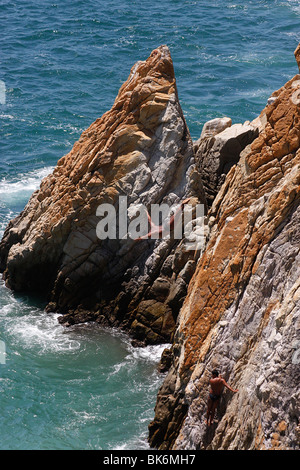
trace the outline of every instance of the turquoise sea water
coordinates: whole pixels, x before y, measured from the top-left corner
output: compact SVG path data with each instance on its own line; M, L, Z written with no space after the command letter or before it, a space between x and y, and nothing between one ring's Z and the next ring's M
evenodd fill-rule
M136 61L146 59L153 49L162 44L169 45L174 64L180 101L193 139L198 139L204 122L215 117L230 116L234 123L253 119L258 115L272 92L280 87L298 72L293 52L300 40L300 6L297 0L276 0L239 1L219 0L164 0L149 2L138 0L114 0L110 1L68 0L63 2L26 0L21 2L2 0L0 6L0 78L6 87L5 104L0 104L0 235L9 220L23 209L31 193L37 188L42 177L50 172L59 158L69 151L84 129L111 107L121 84L127 79L130 69ZM155 370L163 347L133 348L128 338L119 332L89 327L66 329L59 325L56 317L44 313L42 300L15 295L0 283L0 346L5 347L6 357L0 352L0 449L142 449L147 447L147 425L153 417L156 394L162 378Z

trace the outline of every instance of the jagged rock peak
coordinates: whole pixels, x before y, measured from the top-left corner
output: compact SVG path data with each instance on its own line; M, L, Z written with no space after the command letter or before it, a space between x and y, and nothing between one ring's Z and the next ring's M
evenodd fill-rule
M147 338L152 342L168 340L176 319L174 309L170 303L165 303L172 283L164 263L169 256L168 263L172 267L172 257L177 244L172 240L148 240L136 241L128 237L128 231L123 231L122 237L100 239L97 235L97 208L102 204L108 204L119 214L121 196L127 198L128 212L125 219L142 203L148 210L152 204L164 203L172 207L189 196L195 201L205 202L201 179L194 163L193 144L178 99L172 60L168 46L160 46L151 53L147 60L137 62L132 68L127 80L121 87L112 108L94 122L82 134L69 153L59 160L52 174L43 179L39 190L33 194L23 212L8 225L0 245L0 265L6 284L13 289L26 291L39 290L46 293L48 301L47 310L67 314L60 320L66 324L88 320L107 321L111 324L122 322L132 329L141 340ZM158 288L152 285L157 277L162 277L162 281L155 284L164 285L164 294L159 301L155 297ZM187 284L183 281L175 292L182 297ZM120 234L120 218L116 222L116 232ZM180 266L181 270L189 259L186 255Z

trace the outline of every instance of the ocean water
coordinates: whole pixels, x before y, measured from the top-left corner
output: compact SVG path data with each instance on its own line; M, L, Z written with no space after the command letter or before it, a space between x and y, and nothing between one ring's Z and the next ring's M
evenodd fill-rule
M1 0L0 21L0 83L5 85L5 97L0 95L0 236L10 219L20 212L43 177L52 171L58 159L69 151L84 129L110 108L121 85L127 78L134 63L147 58L153 49L162 44L168 44L173 59L180 101L193 139L198 139L204 122L215 117L230 116L234 123L254 119L264 107L270 94L298 72L293 52L300 40L300 6L297 0L259 0L253 1L205 0L164 0L149 2L134 0L91 1L87 0L44 1L30 0L15 1ZM57 317L43 313L43 299L15 295L0 282L0 449L147 449L147 426L153 417L157 391L163 379L156 368L164 346L134 349L126 335L116 330L107 330L85 325L71 329L63 328L57 321Z

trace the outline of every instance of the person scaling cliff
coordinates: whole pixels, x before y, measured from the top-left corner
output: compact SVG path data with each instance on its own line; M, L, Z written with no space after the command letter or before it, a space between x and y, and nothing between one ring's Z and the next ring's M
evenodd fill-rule
M150 224L151 229L150 230L147 234L139 237L134 240L136 241L148 239L152 237L157 238L161 238L165 228L164 229L164 224L160 225L155 225L152 220L148 212L147 213L147 217ZM176 217L183 208L185 204L189 202L191 198L186 198L185 200L181 202L181 203L175 212L170 218L168 224L171 232L174 229L174 225Z
M223 392L224 388L225 387L235 394L239 391L234 389L229 385L226 382L219 373L217 369L212 371L212 376L209 382L211 387L210 389L208 401L207 414L206 424L209 426L213 423L215 412L218 405Z

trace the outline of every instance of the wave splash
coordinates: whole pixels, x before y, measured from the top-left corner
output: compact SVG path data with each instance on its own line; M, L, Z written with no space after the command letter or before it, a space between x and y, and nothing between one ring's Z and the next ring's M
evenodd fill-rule
M53 167L43 167L43 168L25 173L21 173L10 179L4 178L0 181L0 192L1 202L5 197L10 198L11 194L15 195L17 193L17 197L21 193L25 192L30 194L37 189L38 189L42 179L48 175L53 171Z

